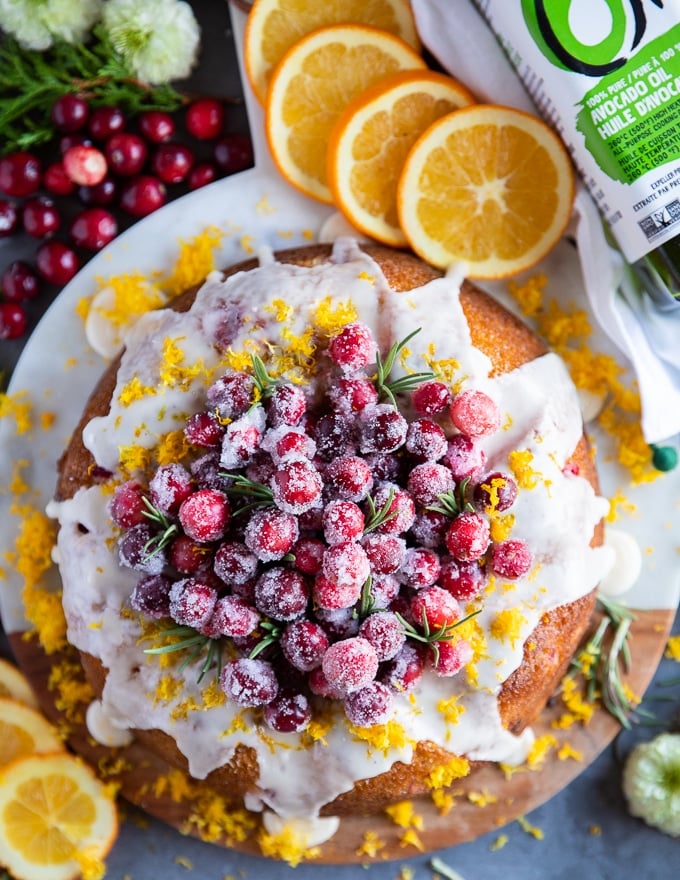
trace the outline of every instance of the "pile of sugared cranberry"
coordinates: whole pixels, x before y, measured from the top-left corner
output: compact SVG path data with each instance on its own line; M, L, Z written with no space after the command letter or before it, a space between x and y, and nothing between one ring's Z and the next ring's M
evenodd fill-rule
M35 253L35 265L16 259L3 269L0 280L3 296L0 300L0 339L14 339L24 334L28 322L23 302L37 295L42 281L62 287L76 274L83 260L109 243L118 233L121 218L129 223L161 207L167 199L253 165L252 147L248 138L240 133L225 133L225 106L215 98L196 99L180 114L171 115L158 111L144 111L130 121L117 106L90 107L86 99L76 94L65 94L52 106L52 121L61 138L59 142L60 159L48 163L29 151L13 152L0 158L0 238L22 231L42 242ZM67 232L66 241L55 238L62 230ZM179 141L178 122L182 126L181 137L190 144ZM67 224L62 218L70 213Z
M428 666L441 676L455 675L472 657L472 646L454 631L463 618L462 605L479 598L491 573L515 580L529 570L533 557L522 540L491 541L490 517L513 506L518 487L509 474L487 471L479 438L499 430L500 414L496 403L482 391L466 390L454 395L434 377L409 391L415 416L407 422L395 402L381 402L372 371L377 351L369 328L354 322L333 337L319 367L324 380L324 402L311 411L302 386L270 378L262 362L255 358L253 373L228 372L207 389L205 408L189 418L183 431L193 451L189 461L158 466L147 486L130 480L116 487L111 506L112 518L122 531L118 547L121 564L142 573L130 598L131 607L146 616L168 621L177 646L220 643L228 648L219 681L228 698L245 707L261 707L266 724L279 731L301 731L310 722L314 697L343 701L345 713L354 725L368 726L386 721L394 694L409 692Z

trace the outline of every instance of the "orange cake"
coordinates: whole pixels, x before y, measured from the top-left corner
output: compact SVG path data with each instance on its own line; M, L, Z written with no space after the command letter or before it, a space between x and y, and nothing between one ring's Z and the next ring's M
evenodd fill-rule
M70 642L78 648L99 699L89 714L91 733L107 742L129 731L150 749L259 813L268 831L305 822L311 844L330 837L343 813L372 811L427 789L433 769L448 766L450 780L480 762L522 763L532 744L531 722L548 700L589 622L596 586L607 564L599 524L606 510L586 443L576 393L562 362L495 300L453 274L443 275L408 254L340 239L333 247L317 246L271 255L208 277L200 289L140 318L127 335L123 352L97 385L62 461L52 514L60 523L57 552Z

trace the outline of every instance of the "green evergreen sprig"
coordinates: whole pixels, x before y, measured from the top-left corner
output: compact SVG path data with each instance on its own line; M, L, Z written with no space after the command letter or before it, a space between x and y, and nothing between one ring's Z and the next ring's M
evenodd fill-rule
M394 344L389 350L384 360L378 351L376 355L377 376L375 382L379 396L388 398L393 405L397 407L396 394L405 393L413 390L424 382L436 378L436 373L429 371L411 373L395 380L389 382L389 377L397 358L410 340L420 332L421 328L418 328L402 340Z
M478 609L452 623L443 625L435 629L431 628L424 609L420 623L421 629L418 629L397 612L394 613L403 628L406 637L425 644L433 651L435 667L439 660L439 642L446 641L452 641L456 636L455 630L463 624L479 614L482 609Z
M146 508L142 514L162 530L148 540L145 544L143 550L143 559L146 561L154 556L166 547L178 533L179 529L178 525L170 520L164 513L154 506L146 496L142 496L142 500Z
M151 655L160 655L185 651L189 652L178 668L178 672L182 672L185 668L199 658L205 650L206 657L201 666L197 682L200 683L207 673L214 668L218 677L222 668L222 640L209 637L198 632L190 626L177 626L162 629L159 634L166 638L173 638L180 637L176 641L157 647L144 649L144 653Z
M394 497L394 489L390 488L387 499L382 507L376 508L374 499L369 494L366 499L368 509L368 516L365 521L363 534L368 534L393 519L399 514L397 510L392 511L391 508Z
M274 505L274 496L272 490L263 484L252 480L240 474L222 473L220 476L233 480L233 485L225 487L224 491L229 495L233 495L245 499L249 499L251 502L243 506L234 511L234 517L259 507L268 507Z
M466 477L457 485L455 489L437 495L439 503L426 506L426 509L432 511L440 513L448 517L453 518L464 512L474 512L474 507L467 498L467 490L470 482L470 478Z

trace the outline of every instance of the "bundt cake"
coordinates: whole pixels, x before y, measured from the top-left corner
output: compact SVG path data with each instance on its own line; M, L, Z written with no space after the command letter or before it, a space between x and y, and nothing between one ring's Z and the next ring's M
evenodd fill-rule
M201 287L140 318L128 334L124 351L102 376L62 457L52 515L59 520L58 555L69 641L77 647L99 699L99 715L178 766L262 814L267 827L308 819L328 838L342 814L377 811L389 803L427 790L438 767L449 781L480 762L522 763L532 743L530 725L551 695L588 624L604 563L600 522L606 508L583 432L577 397L564 366L525 325L471 283L443 275L409 254L341 239L334 244L286 251L210 275Z

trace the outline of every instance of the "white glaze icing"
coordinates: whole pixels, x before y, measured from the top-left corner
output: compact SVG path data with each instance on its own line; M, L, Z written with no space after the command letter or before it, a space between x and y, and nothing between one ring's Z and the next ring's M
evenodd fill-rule
M391 293L379 267L347 239L335 243L331 264L309 268L281 265L265 255L258 269L224 279L216 272L207 279L190 311L181 315L169 310L144 315L128 333L110 413L89 422L83 438L99 465L116 473L120 447L133 443L149 447L202 405L206 371L216 368L220 356L214 341L228 333L232 350L241 351L247 340L277 341L282 327L272 317L272 300L280 300L292 307L291 331L301 335L320 300L353 301L362 320L372 326L382 352L420 326L422 330L410 343L407 367L422 371L425 351L437 359L455 358L459 365L455 378L463 386L486 390L500 405L504 429L483 441L490 469L508 470L508 453L518 449L532 452L532 468L542 475L535 488L521 491L512 511L515 516L513 535L528 542L538 564L528 576L487 593L477 620L487 640L487 654L476 662L477 682L462 673L449 680L426 672L413 703L407 696L396 698L392 717L405 729L405 743L384 753L351 735L340 709L325 738L310 745L297 735L267 732L266 741L256 727L228 732L239 710L233 703L184 713L175 710L190 697L202 704L195 666L186 668L180 695L165 702L154 697L160 679L167 674L155 658L144 654L137 619L121 614L137 576L117 563L113 528L106 510L110 494L97 487L81 490L70 500L50 504L49 513L60 521L57 556L62 574L69 640L80 649L100 658L109 671L102 697L102 708L116 728L161 729L172 735L188 761L191 774L198 779L230 759L238 742L254 748L260 771L259 788L249 796L248 806L265 809L286 820L313 821L321 806L352 787L356 780L380 774L398 760L409 762L415 741L429 740L468 758L521 763L531 745L531 732L515 737L501 726L496 696L503 682L521 662L523 644L545 611L584 595L596 585L611 563L608 549L588 546L594 528L608 508L586 480L561 471L582 432L578 398L560 359L549 353L509 373L491 379L489 358L473 347L459 297L459 279L443 277L407 294ZM202 364L199 376L122 406L119 393L133 378L145 386L158 386L163 345L172 338L184 353L183 365ZM516 640L494 639L490 628L498 612L519 607L524 617ZM437 703L455 694L464 710L456 723L446 720Z

